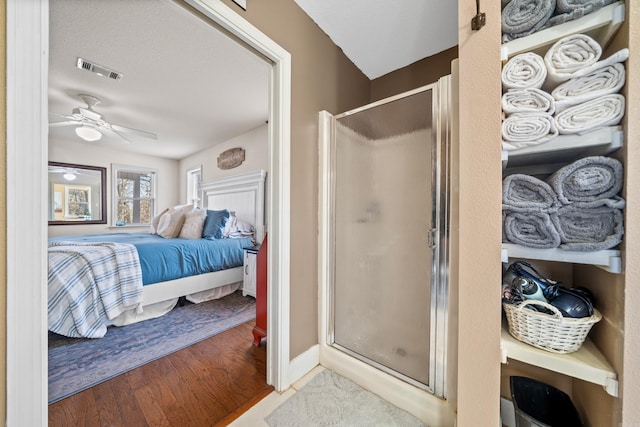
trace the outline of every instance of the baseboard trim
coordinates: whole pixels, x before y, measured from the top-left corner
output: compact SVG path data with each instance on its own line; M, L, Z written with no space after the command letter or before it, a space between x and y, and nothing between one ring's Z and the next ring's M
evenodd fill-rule
M319 365L320 361L319 349L319 345L316 344L290 361L288 372L288 378L290 386L300 379L314 368Z

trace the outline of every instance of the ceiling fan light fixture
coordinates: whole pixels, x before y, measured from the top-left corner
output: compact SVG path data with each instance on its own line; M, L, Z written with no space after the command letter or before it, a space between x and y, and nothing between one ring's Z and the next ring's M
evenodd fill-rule
M97 141L102 137L102 133L96 129L92 127L84 126L80 126L75 129L76 134L83 139L87 141Z

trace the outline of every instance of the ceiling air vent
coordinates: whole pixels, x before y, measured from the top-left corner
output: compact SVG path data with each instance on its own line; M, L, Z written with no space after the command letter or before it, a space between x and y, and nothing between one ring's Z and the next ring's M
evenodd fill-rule
M77 67L94 73L100 76L106 77L110 78L114 80L120 80L123 76L123 74L91 62L82 58L78 57L77 60Z

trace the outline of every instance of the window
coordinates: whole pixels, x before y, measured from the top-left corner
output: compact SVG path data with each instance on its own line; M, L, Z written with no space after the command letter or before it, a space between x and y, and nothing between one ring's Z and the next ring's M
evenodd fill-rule
M82 219L91 218L90 208L91 194L91 186L65 186L65 218L78 218Z
M201 169L201 166L200 166L187 170L187 179L186 204L193 204L196 206L200 206L201 197L200 196Z
M120 165L112 165L112 188L113 200L112 211L113 223L118 226L149 225L156 212L156 181L158 177L158 171L154 169L136 167Z

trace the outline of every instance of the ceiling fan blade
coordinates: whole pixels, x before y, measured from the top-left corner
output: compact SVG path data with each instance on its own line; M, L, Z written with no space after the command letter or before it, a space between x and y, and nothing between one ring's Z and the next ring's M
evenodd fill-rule
M123 133L127 133L144 137L157 140L157 135L152 133L143 131L114 124L110 124L110 128L114 131L119 134Z
M52 118L62 118L70 120L79 120L78 117L71 115L56 113L51 113L50 111L49 116Z
M121 133L114 129L113 130L113 126L111 126L107 128L123 140L123 142L128 144L132 143L131 140L130 140Z
M49 127L59 127L73 125L77 126L81 124L82 123L74 120L70 120L72 121L56 122L49 123Z

